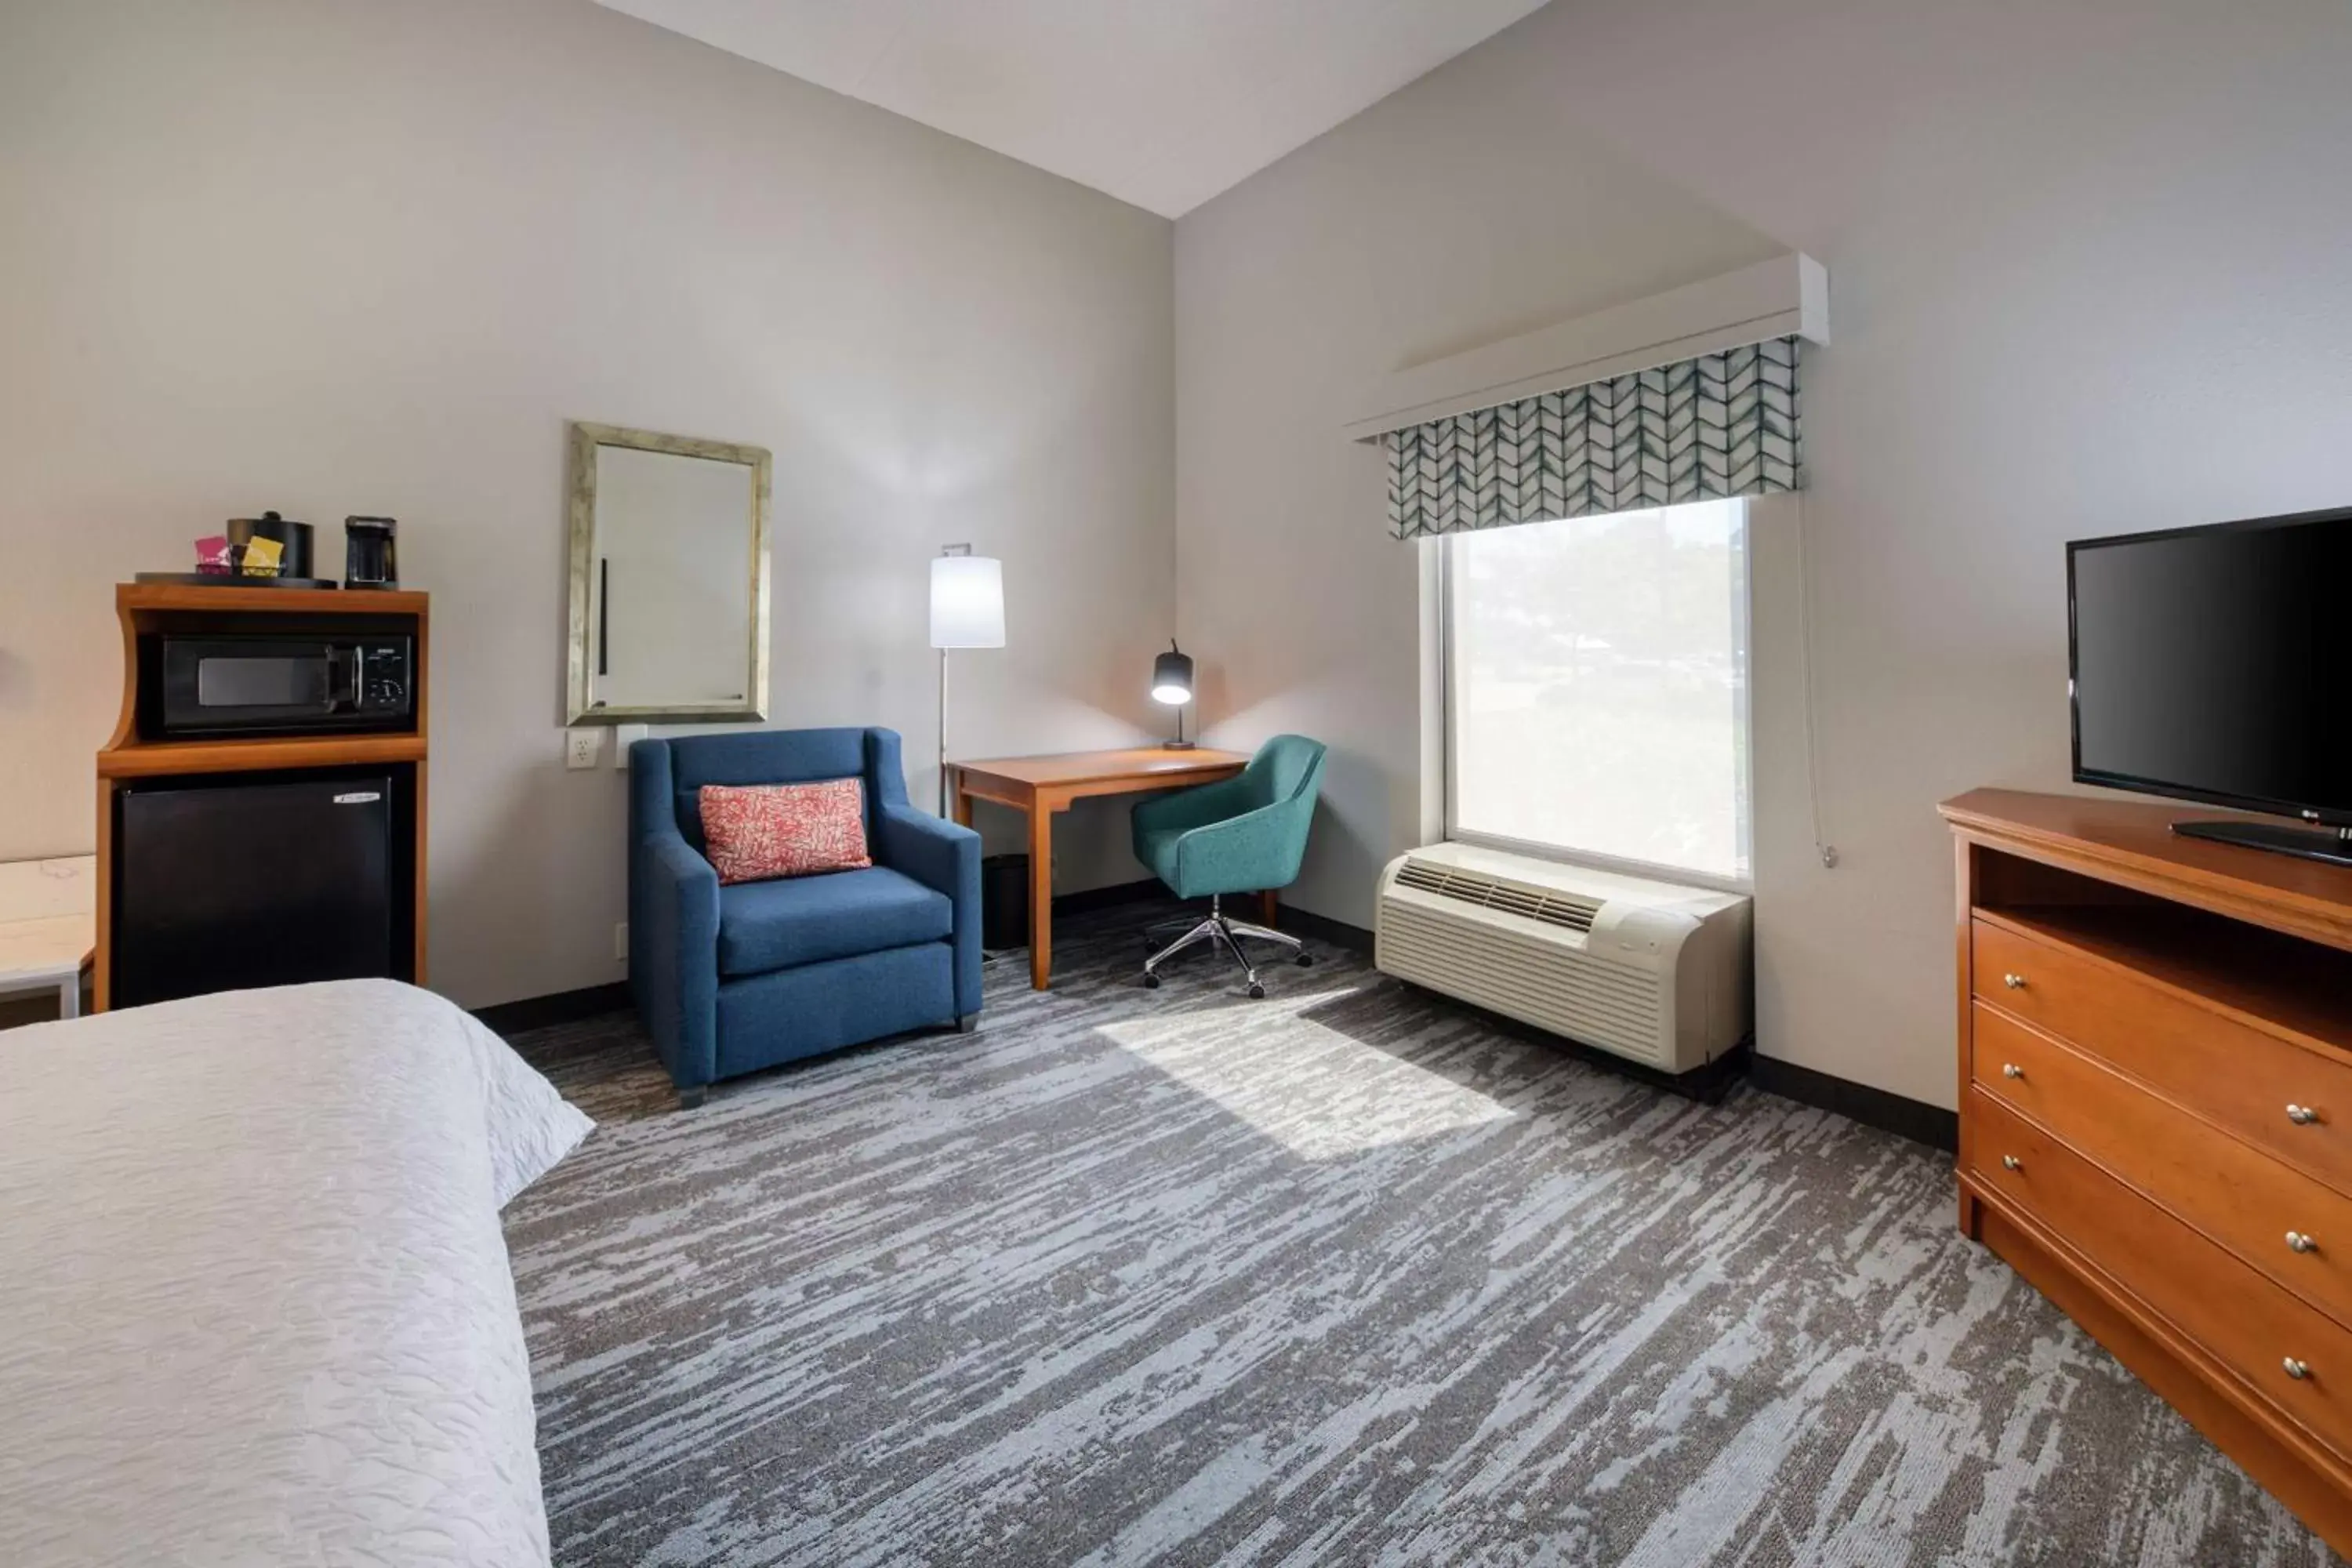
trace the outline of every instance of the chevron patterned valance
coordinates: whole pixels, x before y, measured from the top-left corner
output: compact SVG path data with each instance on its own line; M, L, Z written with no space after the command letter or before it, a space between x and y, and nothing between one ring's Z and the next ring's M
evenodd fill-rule
M1798 338L1790 336L1390 432L1389 520L1395 537L1404 539L1549 520L1795 489L1801 486Z

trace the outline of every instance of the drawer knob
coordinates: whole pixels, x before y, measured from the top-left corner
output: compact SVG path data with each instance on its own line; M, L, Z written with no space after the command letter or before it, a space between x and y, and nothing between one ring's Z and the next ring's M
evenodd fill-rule
M2023 1079L2025 1075L2023 1069L2016 1064L2003 1064L2001 1070L2003 1078L2014 1080Z
M2011 989L2024 989L2028 982L2022 974L2015 973L2007 973L2002 975L2003 985Z
M2293 1123L2299 1125L2312 1124L2319 1120L2317 1111L2311 1108L2290 1102L2285 1109L2287 1119Z
M2316 1242L2305 1233L2291 1230L2285 1234L2285 1243L2291 1250L2299 1254L2307 1253L2316 1250Z
M2290 1378L2299 1381L2309 1379L2310 1370L2305 1362L2290 1356L2284 1359L2284 1370Z
M2005 1169L2013 1172L2022 1171L2022 1162L2016 1156L2004 1153L2001 1157L2001 1163Z

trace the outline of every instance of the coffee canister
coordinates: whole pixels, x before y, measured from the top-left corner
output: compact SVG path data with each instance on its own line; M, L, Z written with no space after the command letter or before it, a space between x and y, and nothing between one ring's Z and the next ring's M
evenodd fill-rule
M226 524L226 538L233 548L249 543L255 538L271 540L282 546L277 575L286 578L311 578L313 563L312 527L304 522L285 520L274 509L255 519L231 519Z

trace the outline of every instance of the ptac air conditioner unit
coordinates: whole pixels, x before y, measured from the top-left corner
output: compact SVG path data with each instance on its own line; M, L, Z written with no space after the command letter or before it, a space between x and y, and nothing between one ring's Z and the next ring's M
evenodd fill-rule
M1454 843L1409 851L1386 867L1378 892L1374 962L1388 973L1671 1074L1682 1074L1708 1063L1740 1043L1751 1028L1750 900L1748 897L1681 886Z

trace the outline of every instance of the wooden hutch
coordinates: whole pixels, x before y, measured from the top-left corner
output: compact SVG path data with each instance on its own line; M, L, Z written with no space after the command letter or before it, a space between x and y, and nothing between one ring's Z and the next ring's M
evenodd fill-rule
M394 929L391 966L396 977L423 984L426 967L426 773L429 708L429 595L413 591L131 583L115 589L124 671L121 712L111 738L97 756L97 910L93 984L95 1008L103 1012L115 1002L119 901L123 885L122 805L125 793L175 783L218 782L222 775L316 779L326 770L364 767L402 780L392 825L401 845L396 898L405 911ZM355 635L404 638L411 652L406 713L376 728L290 733L287 729L173 738L157 722L157 649L167 637L267 639Z

